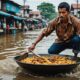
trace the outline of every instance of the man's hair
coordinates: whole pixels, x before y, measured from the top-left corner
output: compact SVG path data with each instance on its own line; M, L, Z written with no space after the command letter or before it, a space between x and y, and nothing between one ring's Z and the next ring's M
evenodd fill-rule
M66 2L61 2L58 7L58 11L60 7L61 8L66 8L66 11L70 12L70 5Z

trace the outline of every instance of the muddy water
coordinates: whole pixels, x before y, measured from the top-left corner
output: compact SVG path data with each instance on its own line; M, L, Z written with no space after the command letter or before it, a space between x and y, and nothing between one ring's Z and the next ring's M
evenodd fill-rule
M31 44L39 34L42 31L40 30L36 30L34 31L30 31L23 33L14 34L8 35L0 36L0 80L80 80L80 68L79 68L80 66L79 66L75 69L74 73L64 74L62 74L54 76L41 76L28 73L25 73L18 65L14 60L14 57L17 55L21 55L23 50L29 46L30 44L31 46ZM54 40L56 37L55 38L55 33L54 33L49 36L50 37L45 38L37 45L35 50L34 51L34 52L42 54L46 54L48 53L47 50L54 41ZM70 51L72 50L67 50L61 53L62 54L67 54L65 53L72 55L74 54Z

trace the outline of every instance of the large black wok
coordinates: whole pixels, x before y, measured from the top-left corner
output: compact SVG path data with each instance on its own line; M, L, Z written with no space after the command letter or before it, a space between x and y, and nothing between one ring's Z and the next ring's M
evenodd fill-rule
M16 55L15 60L19 65L21 67L25 70L32 73L43 74L53 74L51 75L61 73L67 73L71 71L75 68L77 67L78 64L79 66L80 60L79 56L76 64L74 64L60 65L45 65L41 64L43 65L39 64L35 64L23 63L19 61L25 57L17 56ZM39 54L42 56L50 56L50 54ZM72 56L64 55L60 55L62 56L66 56L70 58L72 58ZM27 58L28 57L34 56L32 54L28 56L27 54Z

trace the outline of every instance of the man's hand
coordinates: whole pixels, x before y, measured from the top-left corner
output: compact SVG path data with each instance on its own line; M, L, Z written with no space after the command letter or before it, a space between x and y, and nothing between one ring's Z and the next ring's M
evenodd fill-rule
M32 44L29 48L28 46L28 51L30 51L34 50L36 45L34 44Z

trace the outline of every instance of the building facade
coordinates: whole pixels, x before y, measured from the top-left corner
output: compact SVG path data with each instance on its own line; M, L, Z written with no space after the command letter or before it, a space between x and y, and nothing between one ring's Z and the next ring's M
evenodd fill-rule
M80 17L80 4L71 4L71 13L76 16L79 17Z

